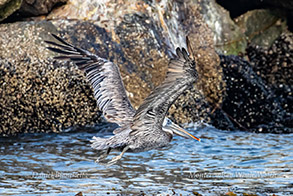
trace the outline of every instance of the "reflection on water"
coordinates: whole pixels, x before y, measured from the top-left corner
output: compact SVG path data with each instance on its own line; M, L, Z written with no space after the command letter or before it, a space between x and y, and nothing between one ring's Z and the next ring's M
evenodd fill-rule
M9 139L0 139L0 195L56 194L73 195L81 191L85 195L102 195L133 194L137 195L142 193L151 194L175 194L192 195L194 191L207 195L217 195L232 191L236 193L256 193L263 195L277 193L284 195L293 195L293 189L293 135L258 134L242 132L231 132L221 131L210 128L206 128L196 132L191 130L189 131L202 138L202 142L175 137L170 146L162 149L139 153L126 153L123 159L117 164L109 167L96 164L97 152L91 149L89 141L97 133L89 132L80 132L56 134L31 134ZM97 134L101 136L110 134L110 131Z

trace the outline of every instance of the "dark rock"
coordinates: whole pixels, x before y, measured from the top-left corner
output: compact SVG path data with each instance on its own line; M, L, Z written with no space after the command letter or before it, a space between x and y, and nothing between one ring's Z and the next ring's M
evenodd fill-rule
M259 9L265 9L278 10L282 12L286 15L288 22L289 29L292 31L293 29L293 1L289 0L263 0L259 1L243 0L217 0L217 2L230 12L231 17L234 18L239 16L250 10Z
M270 47L275 40L287 29L286 23L286 19L281 15L283 14L279 12L275 12L268 10L261 9L257 10L249 11L235 19L236 23L244 34L244 36L250 44L257 45L263 47ZM245 51L242 52L245 53Z
M22 1L23 0L0 0L0 21L4 20L5 19L13 13L20 8Z
M271 86L288 85L293 86L293 33L288 32L282 34L273 44L270 48L259 47L258 45L251 44L247 49L246 55L251 63L253 69L267 84Z
M226 82L226 96L224 99L221 109L217 109L212 118L213 123L217 128L226 129L228 128L259 132L282 133L293 133L293 126L288 123L293 121L291 113L291 115L283 108L282 101L269 86L265 84L261 77L254 72L250 64L239 57L233 56L221 56L221 64L223 68L224 77Z
M227 9L230 10L231 15L233 18L242 14L248 11L249 10L264 8L279 8L284 10L291 11L293 10L293 2L290 0L263 0L259 1L241 0L216 0L217 2L218 3Z
M0 21L11 23L11 22L27 20L26 19L25 17L38 16L48 14L53 8L53 7L64 4L68 0L6 0L8 1L3 0L0 4Z
M47 14L51 11L54 6L58 4L62 4L67 2L67 0L23 0L22 3L21 8L17 11L23 16L37 16Z
M250 62L253 69L264 81L269 88L273 89L278 98L282 101L282 107L289 113L293 113L293 98L292 94L293 88L293 33L288 32L281 35L274 43L270 48L264 48L252 45L251 44L247 50L247 56Z

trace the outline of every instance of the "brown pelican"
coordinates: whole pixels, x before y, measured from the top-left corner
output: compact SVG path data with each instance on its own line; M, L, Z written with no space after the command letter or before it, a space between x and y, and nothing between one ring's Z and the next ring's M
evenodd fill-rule
M200 141L200 139L192 135L165 117L171 104L176 100L178 96L197 80L196 63L188 54L184 48L177 48L175 58L169 62L167 75L163 83L155 88L139 107L136 112L132 106L127 96L120 74L118 66L111 62L87 51L74 46L66 42L58 36L52 34L55 39L60 42L45 41L56 47L49 47L47 48L62 55L55 57L55 59L70 60L74 62L79 68L85 72L86 76L93 88L98 107L102 112L107 121L116 123L120 126L112 132L115 134L109 138L93 137L91 146L95 149L100 150L107 150L106 156L97 160L98 161L105 158L113 148L122 152L120 155L113 158L108 164L113 164L122 157L125 152L139 152L161 147L165 146L171 141L174 134L188 138L192 138ZM191 48L187 38L187 47L190 52Z

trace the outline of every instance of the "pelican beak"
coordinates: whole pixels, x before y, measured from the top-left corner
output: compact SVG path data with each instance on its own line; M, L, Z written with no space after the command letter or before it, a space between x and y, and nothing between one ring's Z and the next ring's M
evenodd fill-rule
M192 138L198 141L202 140L201 139L192 135L193 134L188 133L187 131L176 124L174 123L170 123L172 124L167 125L175 134L185 138Z

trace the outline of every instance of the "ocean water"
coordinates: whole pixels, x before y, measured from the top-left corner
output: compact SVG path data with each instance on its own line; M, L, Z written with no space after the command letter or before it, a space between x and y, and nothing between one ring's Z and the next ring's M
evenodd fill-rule
M0 139L0 195L74 195L81 191L85 196L94 195L192 195L199 193L205 195L219 195L231 192L242 195L244 193L255 193L259 195L293 195L293 134L286 135L278 134L260 134L237 131L232 132L219 130L210 127L200 128L190 127L189 132L201 138L201 142L176 136L169 146L159 149L138 153L126 153L117 164L110 166L96 164L97 152L91 148L89 140L94 136L109 137L112 131L98 131L107 125L97 126L95 131L81 131L45 134L25 134L17 137ZM111 152L109 159L119 154L119 152Z

